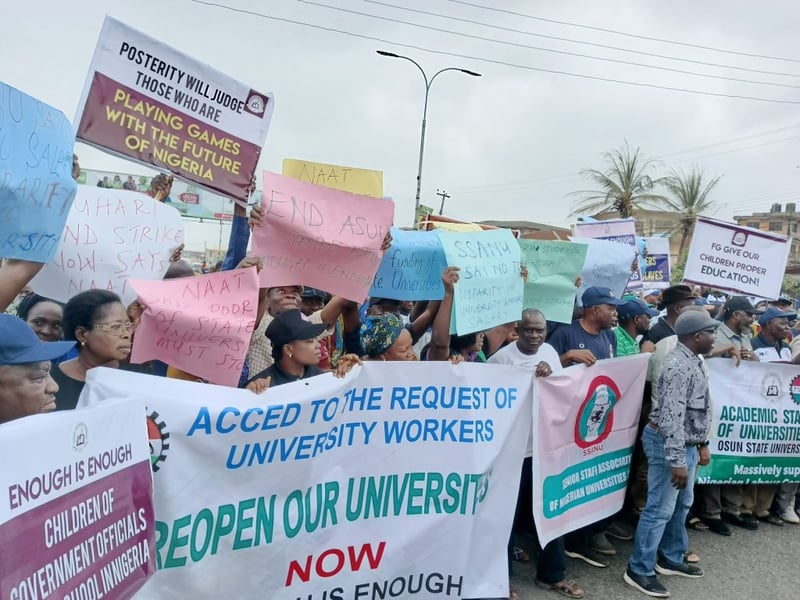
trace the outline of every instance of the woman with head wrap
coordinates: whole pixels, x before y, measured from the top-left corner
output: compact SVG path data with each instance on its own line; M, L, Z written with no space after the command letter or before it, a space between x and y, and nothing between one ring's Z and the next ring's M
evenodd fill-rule
M408 330L404 327L403 322L399 315L392 313L385 313L380 315L368 316L361 328L361 342L366 360L399 361L417 360L412 348L412 337Z

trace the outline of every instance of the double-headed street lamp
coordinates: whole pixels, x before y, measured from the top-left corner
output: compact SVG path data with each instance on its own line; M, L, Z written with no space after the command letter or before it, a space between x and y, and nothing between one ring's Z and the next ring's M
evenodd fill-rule
M414 216L414 224L417 225L417 218L420 204L421 184L424 150L427 112L429 92L432 85L437 76L446 71L458 71L471 76L480 77L481 74L470 70L454 67L450 67L439 70L429 79L422 67L414 60L409 57L386 51L376 50L377 53L382 56L407 60L415 65L419 70L424 78L425 88L425 95L423 115L421 129L419 160L416 184L416 190Z

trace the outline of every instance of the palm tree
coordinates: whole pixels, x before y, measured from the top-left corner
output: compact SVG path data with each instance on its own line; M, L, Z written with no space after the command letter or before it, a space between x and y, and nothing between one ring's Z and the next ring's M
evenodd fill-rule
M660 206L667 199L663 196L652 191L663 179L652 179L645 171L656 163L640 154L639 147L632 151L627 141L623 146L605 154L604 158L608 164L608 168L604 170L588 169L581 170L580 174L597 184L597 190L582 190L573 193L583 195L583 199L576 202L571 215L590 214L612 210L618 212L621 218L631 217L634 208L644 208L648 206Z
M688 174L681 171L672 170L662 183L669 192L671 197L666 197L660 206L665 210L679 213L680 217L676 230L680 233L681 237L678 256L682 256L687 242L693 231L695 222L697 217L713 208L714 201L709 199L708 195L720 180L721 175L704 182L704 172L696 165Z

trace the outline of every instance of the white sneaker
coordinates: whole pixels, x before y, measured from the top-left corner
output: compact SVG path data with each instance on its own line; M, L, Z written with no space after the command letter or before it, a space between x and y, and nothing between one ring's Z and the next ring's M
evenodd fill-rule
M800 524L800 517L794 510L788 509L789 510L784 510L779 513L779 517L784 521L788 523L795 524Z

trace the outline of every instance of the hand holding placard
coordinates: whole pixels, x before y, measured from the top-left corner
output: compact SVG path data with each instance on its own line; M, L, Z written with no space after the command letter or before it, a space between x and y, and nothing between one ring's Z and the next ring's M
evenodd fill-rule
M160 281L131 280L131 284L144 308L134 338L131 361L137 363L157 359L211 382L233 387L237 385L255 323L258 299L258 283L255 268L220 272L194 277Z

